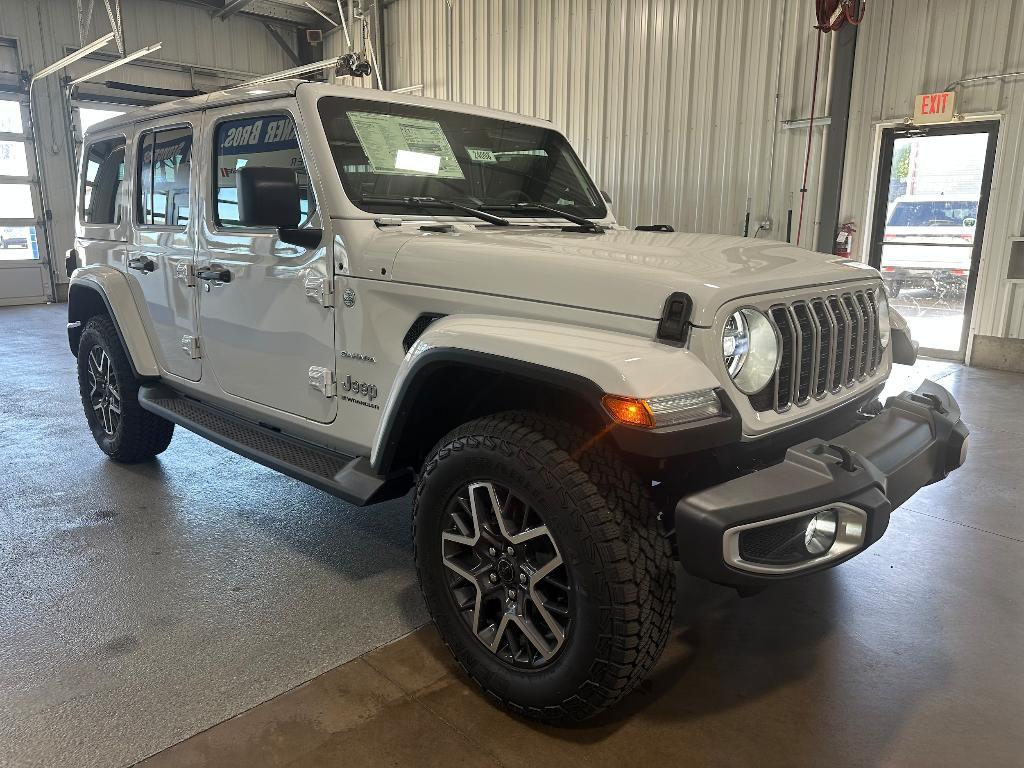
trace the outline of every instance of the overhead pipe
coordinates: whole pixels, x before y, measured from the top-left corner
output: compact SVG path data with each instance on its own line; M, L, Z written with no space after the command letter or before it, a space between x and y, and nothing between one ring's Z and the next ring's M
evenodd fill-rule
M777 57L775 95L772 122L772 136L769 161L768 194L765 217L759 224L754 234L755 239L762 230L767 231L771 229L772 223L771 219L776 155L776 149L779 132L778 118L780 110L781 94L782 68L788 0L784 0L782 8L779 43Z

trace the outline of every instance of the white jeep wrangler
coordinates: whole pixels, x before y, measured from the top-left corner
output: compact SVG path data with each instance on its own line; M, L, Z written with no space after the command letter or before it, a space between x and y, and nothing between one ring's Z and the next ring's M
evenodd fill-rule
M968 435L951 394L931 382L880 405L877 398L894 362L913 363L917 353L904 324L889 310L877 271L778 242L675 232L660 224L629 231L618 224L566 138L545 121L404 95L284 80L143 109L93 127L84 142L75 248L69 252L69 330L88 424L100 448L119 462L147 461L168 447L175 424L354 504L367 505L413 492L413 537L422 592L441 635L468 673L497 700L525 715L546 720L580 719L601 711L632 689L655 664L670 632L674 600L674 557L691 574L746 590L837 565L880 539L893 508L964 462Z

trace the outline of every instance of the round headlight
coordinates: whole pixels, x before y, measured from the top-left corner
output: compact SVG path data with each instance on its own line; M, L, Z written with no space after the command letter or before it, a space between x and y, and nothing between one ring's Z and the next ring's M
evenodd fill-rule
M880 342L883 348L887 347L890 341L891 335L891 321L888 303L884 292L880 292L876 293L878 302L878 314L879 334Z
M743 308L733 313L726 322L722 340L724 361L730 376L739 390L748 395L755 394L766 386L774 374L778 359L778 345L775 333L768 319L760 312L751 308Z

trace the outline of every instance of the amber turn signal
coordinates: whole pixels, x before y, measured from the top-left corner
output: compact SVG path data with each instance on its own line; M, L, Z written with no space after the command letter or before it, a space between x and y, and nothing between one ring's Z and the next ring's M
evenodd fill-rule
M604 406L615 421L627 425L648 428L655 428L654 416L646 402L641 399L605 394L602 400Z

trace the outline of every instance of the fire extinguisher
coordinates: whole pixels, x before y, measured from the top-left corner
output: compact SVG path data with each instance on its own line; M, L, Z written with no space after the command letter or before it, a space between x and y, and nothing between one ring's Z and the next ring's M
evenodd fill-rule
M835 250L835 255L844 258L850 258L853 250L853 236L856 231L852 221L848 221L840 226L837 234Z

